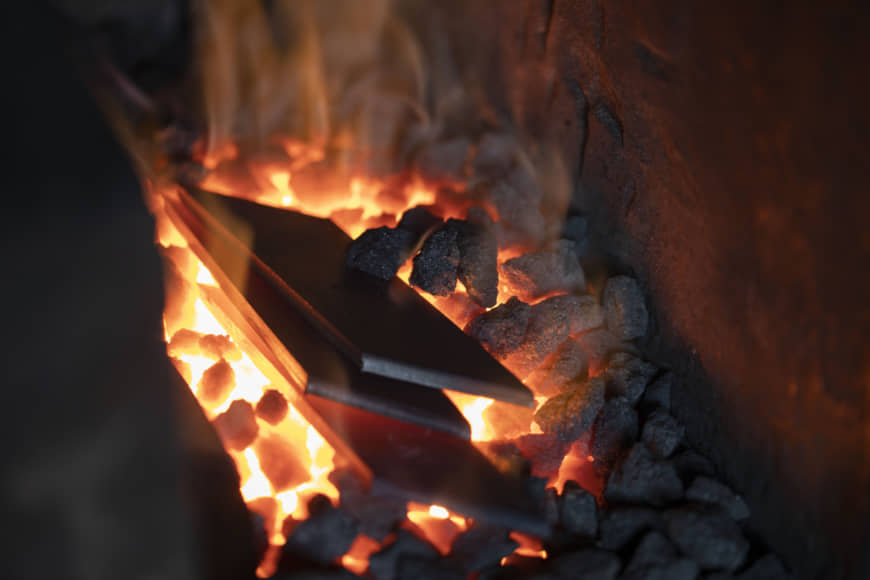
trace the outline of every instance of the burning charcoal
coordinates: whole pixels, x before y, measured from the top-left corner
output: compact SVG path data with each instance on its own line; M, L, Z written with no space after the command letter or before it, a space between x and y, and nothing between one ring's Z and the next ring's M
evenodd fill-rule
M705 457L692 450L686 450L674 456L673 461L678 473L684 482L688 482L694 479L698 475L715 476L715 470L712 463Z
M443 222L443 220L433 214L423 206L418 206L404 212L397 226L399 228L413 233L417 240L422 239L425 235Z
M205 370L200 380L197 393L199 397L208 402L217 404L225 400L235 384L235 375L233 369L227 361L222 359L217 362Z
M792 576L787 571L782 563L776 555L771 553L759 559L739 575L737 576L737 580L791 580Z
M486 308L490 307L496 304L498 292L498 271L497 260L498 246L491 227L467 221L451 219L447 220L446 227L455 228L457 232L457 240L460 256L460 261L457 272L459 279L465 287L470 297L477 303Z
M413 269L409 280L411 284L431 294L438 296L447 296L455 292L460 255L459 247L457 243L457 229L445 226L432 233L424 242L420 252L413 259Z
M571 313L569 332L572 335L577 335L602 326L604 323L604 315L602 309L594 296L579 296L568 295L564 296L558 296L548 299L564 308Z
M665 563L654 565L627 573L621 576L621 580L695 580L698 576L700 570L698 564L691 560L684 558L678 558ZM710 580L710 576L705 579Z
M588 239L588 220L582 216L570 216L565 221L562 232L562 236L573 243L575 252L580 259L587 253L589 244Z
M549 475L557 472L568 449L568 444L553 435L545 433L540 434L530 433L517 438L513 441L525 457L532 461L532 473Z
M476 303L465 293L455 293L447 297L437 297L432 300L438 309L443 313L457 326L464 329L475 317L486 311Z
M262 471L271 484L274 492L279 492L299 486L310 478L308 471L298 460L298 451L288 442L279 436L271 435L266 435L258 438L254 444L254 448Z
M543 364L528 376L524 382L534 391L536 395L551 396L561 392L567 384L576 379L585 379L588 374L588 365L587 356L574 339L568 338L551 355L544 360Z
M608 279L602 294L602 302L604 307L607 326L609 330L622 340L630 340L642 337L647 333L648 314L643 294L636 280L626 276L617 276Z
M658 410L648 417L643 428L641 439L654 454L661 458L667 458L673 453L682 441L684 436L684 428L666 411Z
M742 497L734 492L726 485L709 477L699 475L692 483L686 491L686 499L695 502L717 505L724 509L734 520L739 521L746 519L750 516L750 511Z
M241 352L235 343L226 335L207 334L200 337L198 342L200 349L208 356L215 358L222 358L229 361L237 361L241 360Z
M346 553L358 534L357 522L349 515L340 509L333 507L327 498L325 502L316 495L309 504L310 516L298 524L287 537L287 541L282 551L290 556L327 565ZM312 503L318 504L312 509Z
M430 143L424 146L418 154L415 162L417 171L426 179L434 181L453 180L460 180L464 177L466 160L469 155L471 144L467 138L462 137L446 141Z
M643 395L648 383L657 370L655 366L628 353L617 353L611 356L608 367L604 374L607 382L609 396L624 396L632 405L636 405Z
M561 441L572 442L579 438L592 424L604 402L604 384L600 378L593 378L576 385L573 389L549 399L535 414L535 421L545 433L556 435Z
M622 506L611 509L604 518L600 525L601 531L599 545L603 548L611 550L620 550L635 538L641 531L651 528L657 528L661 525L659 513L651 508L635 506Z
M631 559L626 567L625 572L629 573L636 572L654 565L666 564L677 556L677 552L672 543L662 534L655 529L646 533L640 541L635 549Z
M346 266L350 269L361 271L384 280L389 280L394 276L406 258L408 252L414 241L414 235L405 230L383 226L378 228L367 230L352 242L348 248L346 256Z
M398 565L400 557L415 556L431 562L439 556L438 551L430 544L421 540L411 533L400 529L394 542L370 557L369 562L369 573L377 580L392 580L403 577L398 576Z
M227 410L214 418L213 423L224 445L235 450L243 450L254 442L258 433L258 427L253 407L247 401L237 400L232 402Z
M515 351L521 344L526 333L531 310L530 306L512 297L508 302L490 311L483 313L472 320L465 328L465 332L477 340L496 358L502 358Z
M594 538L598 530L598 511L594 495L581 488L575 481L567 481L559 500L559 507L560 523L565 530L572 534L588 538Z
M564 578L583 578L583 580L611 580L615 579L621 567L620 558L614 553L599 549L589 548L573 553L556 556L550 563L550 568Z
M670 410L671 392L674 376L672 372L667 371L652 381L647 387L643 399L643 403L649 407L660 407L666 410Z
M485 525L475 522L469 529L459 534L455 539L452 545L449 560L454 566L467 574L499 563L503 557L510 555L520 544L508 537L508 530L501 528Z
M192 352L196 352L200 349L199 340L203 335L190 329L182 328L175 332L172 336L167 346L168 351L172 356L176 356Z
M617 397L607 402L602 409L594 423L591 453L596 460L605 470L613 466L620 456L636 442L639 430L637 413L628 401L623 397Z
M595 372L605 367L608 356L620 347L620 341L606 329L602 328L597 328L580 334L576 338L577 342L587 354L590 366L590 371Z
M501 232L500 246L505 247L519 243L536 243L546 230L546 223L540 209L540 192L535 190L529 191L518 190L516 186L508 182L509 176L506 175L492 182L479 184L471 190L469 194L488 200L495 209L498 215L498 222Z
M733 572L744 562L750 545L735 522L726 516L719 513L689 507L667 511L664 515L668 534L681 551L696 562L705 570L721 570Z
M500 272L502 278L520 299L527 301L533 300L557 291L569 293L585 290L585 278L577 256L571 242L563 240L558 243L554 249L530 253L508 260L501 265Z
M610 475L605 490L605 497L609 502L647 503L658 506L680 499L683 493L682 483L677 474L673 464L665 461L657 460L643 444L637 442L624 460Z
M289 409L287 400L277 389L267 389L258 402L255 409L258 417L271 424L276 425L282 421L287 415Z
M493 401L483 412L483 418L498 438L503 439L515 437L527 433L534 419L534 409L497 401Z

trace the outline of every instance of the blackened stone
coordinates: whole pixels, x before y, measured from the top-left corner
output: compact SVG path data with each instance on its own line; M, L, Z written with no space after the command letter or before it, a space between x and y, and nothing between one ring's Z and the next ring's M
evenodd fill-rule
M718 512L692 507L669 510L663 515L669 536L683 553L694 560L703 570L719 570L733 572L744 562L750 545L736 523L728 517Z
M691 560L684 558L679 558L665 563L654 565L628 573L621 576L620 580L694 580L698 577L700 570L698 564Z
M607 512L600 525L600 536L599 545L603 548L616 551L621 549L632 541L642 531L653 528L659 528L661 524L659 512L651 508L636 506L620 506L612 508Z
M289 407L286 399L277 389L267 389L256 405L255 411L257 416L272 425L276 425L282 421L287 415Z
M411 232L417 239L421 239L428 232L444 222L442 219L436 216L423 206L418 206L404 212L400 220L397 225L398 228Z
M586 354L574 339L568 337L551 355L546 358L542 364L525 379L525 384L533 390L536 395L551 396L563 391L566 386L572 381L585 379L588 374L588 360Z
M453 566L467 574L499 563L501 559L513 553L519 544L510 538L508 530L496 527L483 525L476 522L467 530L457 535L452 545L448 559Z
M605 497L611 502L648 503L655 506L660 506L682 498L683 486L672 463L656 459L643 444L637 442L622 463L610 475L605 490Z
M665 564L676 558L677 552L672 543L661 533L655 530L646 533L641 539L635 549L631 559L626 567L625 571L629 573L643 570L652 566Z
M642 337L646 335L648 323L648 314L643 293L635 279L625 276L617 276L608 279L602 294L602 303L604 307L606 323L609 330L621 340L630 340Z
M569 533L587 538L594 538L598 530L598 511L594 495L581 488L575 481L567 481L559 500L559 519L562 526Z
M560 240L553 249L534 252L507 260L500 267L501 278L511 287L519 298L526 301L533 300L557 291L571 293L586 290L585 277L572 241Z
M553 434L564 442L572 442L579 438L592 424L604 402L604 382L599 378L593 378L578 384L572 389L549 399L535 414L535 421L545 433Z
M737 580L792 580L792 575L786 571L785 567L776 555L770 553L759 559L737 576Z
M434 561L414 555L407 555L399 558L396 570L398 579L429 580L466 580L466 576L459 571L450 567L446 562L436 560Z
M297 558L305 559L322 564L329 564L346 553L358 534L358 524L354 518L340 509L336 508L320 499L314 498L309 504L310 516L298 524L289 535L283 551Z
M611 355L607 369L604 374L607 381L608 395L613 396L624 396L632 405L636 405L643 395L647 385L657 370L654 365L640 359L629 353L619 352Z
M459 248L457 242L457 229L445 226L432 233L425 241L420 251L413 259L413 269L409 280L412 286L416 286L429 293L438 296L447 296L455 292L460 255Z
M605 469L610 468L617 461L620 456L636 442L639 430L637 413L629 402L623 397L618 397L606 402L596 419L593 429L591 452L596 461L596 468L599 464Z
M691 481L698 475L715 476L715 468L710 460L691 449L688 449L679 453L672 458L675 467L681 479L687 483Z
M669 457L677 448L683 439L685 431L684 427L678 423L674 417L664 410L658 410L648 417L644 425L641 438L650 450L657 456L661 458Z
M242 400L237 400L232 402L226 411L214 418L213 424L225 446L235 450L243 450L255 441L259 431L254 410L249 402Z
M384 280L388 280L395 276L399 268L406 258L407 253L414 243L414 235L407 230L383 226L378 228L368 230L364 232L349 245L346 255L346 265L349 269L361 271Z
M617 575L622 565L619 557L614 553L604 550L590 548L573 553L556 556L550 563L550 568L564 578L581 578L585 580L613 580Z
M496 304L498 293L498 270L497 259L498 247L494 232L490 226L450 218L444 226L457 230L457 243L460 255L460 260L457 272L459 280L463 283L469 295L475 302L484 307L490 307Z
M692 483L686 491L686 500L720 506L736 521L744 520L750 516L749 508L741 496L737 494L726 485L709 477L699 475Z
M520 347L526 334L531 311L531 307L515 298L511 298L504 304L492 310L481 314L473 319L465 328L465 332L477 340L496 358L503 358L515 351Z
M643 399L644 404L652 408L659 407L666 410L670 410L671 393L673 382L675 379L673 372L667 371L656 378L647 386Z

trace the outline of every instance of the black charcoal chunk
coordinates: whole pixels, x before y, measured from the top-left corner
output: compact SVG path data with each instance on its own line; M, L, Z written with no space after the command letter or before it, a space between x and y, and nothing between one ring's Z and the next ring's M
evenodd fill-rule
M600 536L599 545L603 548L611 550L620 550L634 539L640 532L652 528L658 528L661 524L658 511L648 507L632 506L621 506L609 509L600 525Z
M352 580L361 578L346 570L332 568L324 569L320 568L316 569L294 569L290 571L281 571L274 575L270 576L270 580Z
M411 284L431 294L438 296L448 296L455 291L460 257L459 247L457 243L457 229L445 226L431 234L425 241L420 251L413 259L413 269L409 280Z
M520 545L509 537L509 531L505 529L486 525L475 522L469 529L457 535L451 547L449 558L450 563L456 568L468 574L497 564L505 557L512 553Z
M407 579L418 580L466 580L466 576L457 570L453 569L446 563L442 561L431 561L427 559L416 556L404 556L399 559L397 567L397 578L403 580Z
M287 400L278 390L272 389L267 389L256 405L256 416L273 425L277 425L286 417L289 408Z
M395 541L370 557L368 572L377 580L392 580L404 577L398 576L398 568L399 560L403 558L412 557L432 562L439 557L438 551L430 544L418 538L413 534L405 530L399 530Z
M559 519L563 529L572 534L590 539L596 536L598 529L598 511L596 501L594 496L582 488L575 481L567 481L559 500Z
M297 558L311 561L326 565L334 561L346 553L358 534L358 524L354 518L340 509L333 507L328 500L323 501L322 496L316 496L309 504L310 517L297 524L289 535L283 551Z
M595 422L593 430L591 452L597 463L605 468L609 468L615 464L619 457L636 442L639 430L637 413L629 402L623 397L617 397L605 403Z
M678 558L662 564L654 565L628 573L621 576L620 580L697 580L700 570L698 564L689 559L683 558Z
M604 384L600 378L593 378L578 384L570 390L549 399L535 414L535 421L545 433L554 435L564 442L572 442L578 439L592 424L604 402Z
M257 437L259 429L254 410L249 402L242 400L236 400L231 403L227 410L214 418L213 424L225 446L235 450L243 450L254 442Z
M737 580L790 580L793 578L791 574L787 572L783 564L776 555L769 553L759 559L737 576Z
M361 271L384 280L388 280L395 276L399 268L407 257L407 253L414 243L414 235L407 230L383 226L378 228L367 230L352 242L347 249L346 258L346 265L349 269Z
M625 570L627 573L637 572L655 565L660 565L665 564L677 557L677 551L671 542L661 533L655 530L651 530L644 535L636 547L632 556Z
M608 395L613 396L624 396L632 405L636 405L643 395L647 385L657 370L654 365L638 358L631 354L623 352L619 352L612 355L609 360L609 365L604 374L607 381Z
M524 381L537 395L546 396L552 396L562 391L572 381L585 379L588 375L588 360L586 354L574 339L568 338L534 371Z
M695 502L716 505L722 508L736 521L744 520L750 516L749 508L741 496L737 494L726 485L709 477L699 475L692 483L686 491L686 499Z
M557 291L569 293L587 290L584 274L572 241L560 240L553 249L535 252L516 257L506 261L501 265L500 272L503 279L514 291L519 298L526 301L533 300Z
M617 276L608 279L602 294L602 302L604 307L606 323L609 330L621 340L630 340L642 337L646 335L648 323L648 314L643 293L635 279L625 276Z
M524 169L514 169L488 183L481 183L472 189L472 194L488 200L496 210L502 234L502 242L505 246L525 242L537 242L546 231L546 222L541 212L541 191L534 182L534 178L529 178Z
M463 283L469 295L475 302L484 307L490 307L496 304L498 293L498 268L497 261L498 245L492 227L468 221L457 220L450 218L447 222L446 227L457 229L457 240L460 256L460 260L457 272L459 280Z
M611 502L646 503L656 506L660 506L680 499L683 494L683 486L672 463L656 459L643 444L637 442L622 463L610 475L605 490L605 497Z
M664 514L668 535L683 553L698 563L703 570L718 570L733 572L744 562L749 548L748 542L735 522L721 513L693 507L687 507L668 511Z
M678 423L674 417L664 410L657 410L648 417L644 425L642 433L642 440L655 455L661 458L667 458L675 451L683 439L685 431L684 427Z
M436 216L423 206L418 206L404 212L396 228L405 230L412 233L417 240L422 239L427 233L443 223L442 219Z
M643 403L650 408L659 407L666 410L670 410L671 392L673 383L675 378L672 372L668 371L655 378L647 387L643 399Z
M561 555L553 558L549 567L564 578L581 578L585 580L613 580L617 575L622 565L619 557L614 553L604 550L589 548L578 552Z
M691 481L698 475L715 476L715 471L714 466L710 460L691 449L688 449L675 455L672 460L677 471L682 480L687 483Z
M515 351L520 347L526 334L532 307L512 297L509 301L490 311L482 313L471 321L465 328L465 332L477 340L496 358L503 358Z

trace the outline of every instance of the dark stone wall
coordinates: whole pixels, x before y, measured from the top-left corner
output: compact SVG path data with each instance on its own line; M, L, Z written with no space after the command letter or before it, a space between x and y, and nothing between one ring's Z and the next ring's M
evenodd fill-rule
M691 440L714 459L723 474L745 493L753 511L753 525L803 578L867 578L869 574L867 547L870 480L868 410L870 311L870 231L864 223L870 213L866 159L870 146L870 77L863 72L868 54L867 8L857 3L809 3L592 0L529 0L506 3L459 0L442 3L442 14L427 21L446 27L462 80L479 102L497 113L508 113L532 140L556 140L578 179L575 203L594 218L593 244L639 276L651 294L654 330L646 345L656 361L671 366L683 380L674 396L675 412L688 426Z

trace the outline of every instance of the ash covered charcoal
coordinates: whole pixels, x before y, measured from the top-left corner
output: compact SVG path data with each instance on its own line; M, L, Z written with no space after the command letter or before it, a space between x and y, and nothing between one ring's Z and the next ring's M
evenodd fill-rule
M648 314L643 294L636 280L626 276L618 276L608 279L602 294L602 302L604 307L607 326L612 333L622 340L632 340L646 335L648 322Z
M384 280L388 280L394 277L414 243L414 235L407 230L384 226L368 230L364 232L350 244L347 250L345 263L347 268L363 272Z
M553 249L530 253L505 261L500 268L501 277L521 300L528 301L533 300L557 291L569 293L585 291L586 287L584 275L572 242L565 240L560 240Z
M606 366L608 356L620 348L621 343L614 335L604 328L596 328L579 334L575 337L578 343L587 355L589 362L591 372L596 372L602 369Z
M698 475L715 476L715 470L710 460L691 449L687 449L674 456L672 460L677 471L682 480L687 483L691 481Z
M423 146L416 156L415 163L416 169L423 178L432 181L457 181L463 179L466 167L466 161L469 156L471 145L470 139L463 137L443 141L431 142Z
M413 534L405 530L399 530L395 540L390 544L371 556L369 560L369 567L368 572L377 580L394 580L400 577L398 567L401 558L414 557L430 562L436 560L439 556L438 550L430 544L418 538Z
M567 240L573 243L574 250L579 258L583 258L589 250L588 231L588 221L586 217L574 215L567 218L563 224L562 237Z
M570 390L549 399L535 414L535 421L545 433L554 435L564 442L572 442L579 438L592 424L596 416L604 403L604 382L599 378L592 378L579 383Z
M227 398L235 383L235 374L232 368L228 362L222 359L205 370L199 382L197 393L199 397L208 402L215 404L223 402Z
M226 335L208 334L200 335L198 343L201 350L208 356L215 358L222 358L229 361L240 361L242 353L235 343Z
M645 407L653 408L658 407L666 410L670 410L671 393L673 383L675 378L672 372L666 371L654 379L646 388L643 398L643 403Z
M665 564L677 557L677 551L671 542L661 533L655 530L651 530L644 535L636 547L632 556L625 569L625 573L633 573L641 571L652 566Z
M697 580L700 570L698 564L691 560L686 558L678 558L665 563L652 565L621 576L619 580Z
M600 525L600 534L599 545L603 548L616 551L620 550L627 545L642 532L649 529L658 529L663 525L658 511L648 507L636 506L617 506L610 509L604 517Z
M436 216L423 206L418 206L404 212L396 227L414 234L415 240L419 240L424 239L425 235L444 222L441 218Z
M598 511L596 501L594 496L582 488L574 481L566 482L559 500L559 520L563 528L569 533L586 538L591 539L596 536L598 529Z
M287 541L282 550L282 557L286 557L311 561L325 565L329 564L346 553L358 534L358 525L354 518L340 509L333 507L327 497L318 494L309 503L310 516L298 523L287 536Z
M736 523L728 517L718 512L706 510L702 508L689 506L668 511L664 514L668 535L683 553L694 560L704 570L719 570L731 572L739 568L744 561L749 549L749 544Z
M519 348L525 336L531 311L531 307L515 298L511 298L507 302L492 310L481 314L472 320L465 328L465 332L481 343L488 352L497 358L503 358Z
M741 496L737 494L726 485L709 477L703 476L697 476L686 491L686 499L693 502L709 504L718 506L725 510L732 519L739 521L747 519L750 515L749 508Z
M227 410L214 418L213 424L221 439L224 444L234 450L243 450L255 441L259 431L253 407L245 400L236 400L231 403Z
M657 507L680 499L683 494L683 486L672 463L656 459L642 443L637 443L618 467L611 473L606 485L604 495L609 502L646 503Z
M655 366L629 353L619 352L612 355L609 360L609 364L604 374L607 382L608 394L612 396L623 396L633 405L637 404L643 395L647 385L657 370Z
M255 410L258 417L271 424L276 425L282 421L287 415L289 408L288 403L284 396L276 389L267 389L256 405Z
M641 438L648 448L657 456L661 458L667 458L674 452L683 440L685 429L667 412L663 410L657 410L648 417L644 425Z
M592 548L588 548L574 553L565 554L555 557L549 562L548 569L558 574L560 578L581 578L585 580L614 580L622 567L621 559L615 554L609 551Z
M273 491L277 493L300 485L311 479L308 470L298 459L298 451L287 441L280 437L272 435L263 435L256 440L254 447L262 471L271 484Z
M613 466L622 454L634 444L637 439L639 430L637 413L629 402L623 397L617 397L606 402L595 421L592 437L591 453L596 460L596 468L608 469Z
M562 391L571 381L585 379L588 375L588 360L585 353L574 339L568 338L549 356L545 359L541 366L531 373L524 381L537 395L546 396L552 396Z
M460 256L460 260L457 272L459 280L463 283L470 297L481 306L487 308L496 305L498 293L498 268L497 261L498 245L491 225L486 223L480 213L468 212L473 220L457 220L452 218L447 220L446 227L455 228L457 232L457 240Z
M510 182L511 171L503 176L490 181L479 183L470 189L469 194L476 198L488 200L497 212L500 235L499 244L504 247L525 243L535 243L539 241L542 233L546 231L546 221L540 210L541 198L540 191L536 189L524 188Z
M190 329L182 328L175 332L172 336L167 346L168 351L170 355L175 356L198 350L199 346L199 340L203 335Z
M471 527L457 536L452 543L448 562L455 568L467 574L498 564L505 557L511 554L520 545L509 537L509 531L505 529L474 522Z
M457 237L458 232L456 228L445 225L437 230L427 237L420 251L413 259L413 269L409 280L410 284L436 296L448 296L455 291L460 260L460 253Z
M738 580L792 580L792 575L788 573L782 563L776 555L770 553L760 558L740 574L737 577Z

